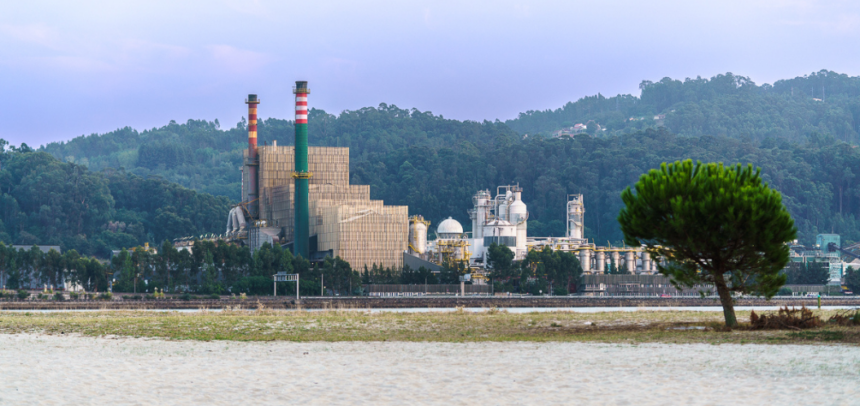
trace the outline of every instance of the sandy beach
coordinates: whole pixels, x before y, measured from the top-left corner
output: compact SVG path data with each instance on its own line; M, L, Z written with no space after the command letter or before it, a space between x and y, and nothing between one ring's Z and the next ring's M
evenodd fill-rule
M269 343L170 341L151 339L115 338L21 334L0 335L0 404L155 405L302 404L573 404L622 405L680 404L693 405L753 404L768 405L847 405L860 403L860 348L853 346L654 344L632 345L582 343L409 343L401 342Z

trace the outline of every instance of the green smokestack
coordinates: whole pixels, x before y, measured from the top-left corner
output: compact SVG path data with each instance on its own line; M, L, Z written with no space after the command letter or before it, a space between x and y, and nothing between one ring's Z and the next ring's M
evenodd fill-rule
M307 118L308 114L307 103L307 97L310 92L305 81L296 81L294 92L296 97L295 120L295 142L294 155L295 169L293 176L295 183L294 255L309 259L309 179L312 175L308 170L308 149Z

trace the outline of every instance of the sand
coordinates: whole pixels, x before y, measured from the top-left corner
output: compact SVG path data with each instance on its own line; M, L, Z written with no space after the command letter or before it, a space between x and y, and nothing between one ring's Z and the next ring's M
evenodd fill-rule
M860 405L860 348L853 346L682 345L660 344L628 345L584 343L421 343L383 342L299 343L277 342L263 343L168 341L148 339L6 334L0 336L0 404L148 405L395 404L446 404L733 405Z

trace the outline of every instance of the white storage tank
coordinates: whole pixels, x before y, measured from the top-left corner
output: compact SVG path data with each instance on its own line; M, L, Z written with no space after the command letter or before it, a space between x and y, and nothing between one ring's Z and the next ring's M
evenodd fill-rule
M515 255L517 251L517 235L516 226L507 221L497 219L489 222L483 227L483 246L485 251L488 251L490 245L494 242L499 245L506 245Z
M426 252L427 240L427 222L420 216L414 216L410 218L409 231L409 238L410 244L415 252L419 254L423 254Z
M450 217L442 221L437 228L436 234L438 238L447 239L455 239L460 238L463 234L463 229L461 224L456 220Z
M521 189L514 189L512 196L512 201L508 208L510 223L516 226L516 235L517 239L516 246L516 257L517 259L525 257L527 253L527 220L528 216L527 207L521 199Z

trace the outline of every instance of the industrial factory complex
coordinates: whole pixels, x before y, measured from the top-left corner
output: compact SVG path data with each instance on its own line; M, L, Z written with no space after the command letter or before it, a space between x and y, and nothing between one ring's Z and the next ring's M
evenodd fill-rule
M656 275L660 258L655 258L643 247L615 246L598 246L584 237L584 200L581 194L569 195L566 210L567 230L564 237L529 237L527 233L529 214L519 185L498 186L495 191L479 189L472 198L473 207L469 212L472 231L466 232L461 224L450 216L435 227L435 239L427 239L431 224L420 215L409 216L408 207L386 205L382 200L371 200L369 185L349 185L349 149L338 147L309 147L307 123L309 89L306 82L298 81L295 87L295 146L257 145L257 112L260 102L256 95L248 95L248 149L244 151L242 178L242 202L229 212L226 234L221 238L256 250L266 243L278 244L311 261L320 261L327 257L339 257L350 263L353 269L376 266L398 270L407 265L415 269L424 267L437 272L445 265L457 265L470 273L474 284L486 283L486 266L488 250L492 243L508 247L514 254L514 260L524 259L530 250L550 249L576 253L585 274L597 277L613 268L631 276ZM792 247L792 261L834 261L832 278L837 284L846 266L835 253L819 248L817 252ZM606 290L597 279L585 277L585 293L601 294ZM668 280L659 275L648 288L668 286ZM823 244L838 248L839 241L825 235Z
M242 192L243 201L229 213L225 238L255 250L266 243L279 244L312 261L321 260L328 256L341 257L357 269L374 265L395 269L408 265L414 268L422 266L438 271L442 265L456 263L473 272L475 283L482 283L488 248L493 243L509 247L517 260L524 258L529 250L549 247L556 250L577 252L586 273L602 273L610 266L623 267L635 273L650 274L656 272L656 263L639 247L599 247L583 237L583 217L585 212L582 195L571 195L567 207L567 232L565 237L527 237L528 209L522 198L522 189L517 185L499 186L493 195L489 190L477 191L473 198L474 209L470 210L471 232L465 232L461 224L450 217L436 226L435 239L428 240L429 222L419 215L409 216L408 207L385 205L383 201L371 199L369 185L349 185L349 148L308 147L307 119L309 90L307 82L298 81L295 87L295 146L257 145L257 110L261 101L253 94L248 96L248 148L244 153Z

